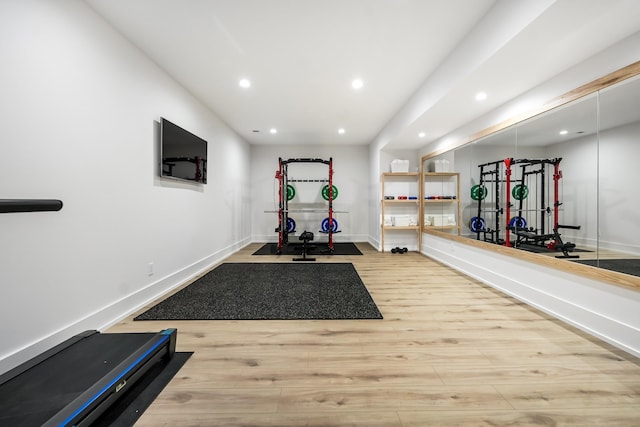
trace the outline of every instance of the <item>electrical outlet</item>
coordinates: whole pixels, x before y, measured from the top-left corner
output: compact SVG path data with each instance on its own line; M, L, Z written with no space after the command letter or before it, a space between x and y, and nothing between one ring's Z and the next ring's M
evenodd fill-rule
M149 262L148 265L148 276L152 276L154 273L153 268L154 264L153 262Z

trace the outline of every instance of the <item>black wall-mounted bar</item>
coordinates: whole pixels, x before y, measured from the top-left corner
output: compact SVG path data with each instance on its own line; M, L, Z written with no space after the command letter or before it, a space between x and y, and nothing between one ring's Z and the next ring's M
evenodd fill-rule
M0 213L32 212L43 211L57 211L61 210L63 205L62 201L54 199L0 199Z

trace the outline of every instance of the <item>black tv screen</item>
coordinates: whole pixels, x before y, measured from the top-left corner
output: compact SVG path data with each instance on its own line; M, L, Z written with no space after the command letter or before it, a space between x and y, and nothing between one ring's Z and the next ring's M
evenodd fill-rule
M207 141L197 136L164 118L161 118L161 129L160 133L161 147L160 153L161 161L161 176L201 183L207 183Z

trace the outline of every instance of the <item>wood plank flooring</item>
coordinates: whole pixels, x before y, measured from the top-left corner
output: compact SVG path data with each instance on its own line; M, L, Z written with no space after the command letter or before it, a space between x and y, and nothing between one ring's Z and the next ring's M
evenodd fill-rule
M320 256L316 262L352 262L385 318L381 320L277 321L157 321L133 322L134 315L112 328L108 332L155 331L170 327L178 328L177 350L195 353L135 425L142 426L475 426L640 426L640 360L585 334L418 253L394 254L377 252L367 244L359 244L364 256ZM261 246L253 243L224 262L289 262L290 257L250 255Z

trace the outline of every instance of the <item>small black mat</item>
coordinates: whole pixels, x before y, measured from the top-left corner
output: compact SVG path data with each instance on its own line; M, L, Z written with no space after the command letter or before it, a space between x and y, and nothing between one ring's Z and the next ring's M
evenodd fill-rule
M122 396L105 412L96 420L92 426L105 427L125 427L133 426L140 417L187 361L193 353L191 352L176 352L171 359L157 364L147 372Z
M583 264L597 267L622 273L640 277L640 259L602 259L598 260L573 260L576 262Z
M224 263L175 294L138 316L133 320L210 320L307 319L383 319L381 314L355 269L351 263Z
M341 242L339 243L334 243L334 250L333 255L362 255L362 253L353 242ZM318 255L329 255L328 243L324 242L320 243L310 242L309 245L316 246L307 251L308 254L313 256ZM283 247L282 254L287 255L302 255L302 242L293 241ZM275 255L277 250L277 243L267 243L251 255Z

